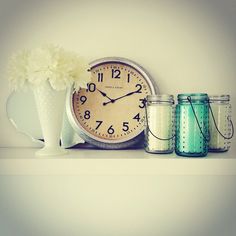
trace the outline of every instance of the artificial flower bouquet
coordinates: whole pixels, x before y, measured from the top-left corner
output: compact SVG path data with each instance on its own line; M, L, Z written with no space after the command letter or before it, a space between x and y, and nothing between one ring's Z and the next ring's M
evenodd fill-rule
M8 71L8 75L11 86L14 90L24 89L29 87L33 90L36 104L45 144L44 148L36 152L36 155L45 156L66 154L66 151L59 146L63 118L65 107L66 94L67 88L73 86L76 91L81 87L86 88L90 78L89 66L84 59L76 54L77 53L67 51L60 47L53 45L44 45L44 46L30 50L22 50L12 56L9 63ZM30 117L26 117L26 119L30 119Z

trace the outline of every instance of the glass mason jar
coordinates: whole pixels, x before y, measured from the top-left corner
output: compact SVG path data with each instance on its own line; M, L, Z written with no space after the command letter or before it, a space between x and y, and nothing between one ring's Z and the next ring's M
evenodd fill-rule
M195 94L178 94L178 103L176 107L176 129L175 150L177 155L184 156L195 157L206 156L208 152L209 130L208 132L209 126L209 122L208 95L203 93L199 93Z
M147 95L147 100L145 108L146 114L146 118L145 141L145 150L150 153L172 153L174 149L174 120L174 99L173 95Z
M211 95L213 96L209 96L210 107L210 111L211 113L209 117L209 130L210 134L209 151L214 152L221 152L228 151L230 147L230 140L233 136L234 131L233 126L231 119L231 106L229 103L230 99L230 95Z

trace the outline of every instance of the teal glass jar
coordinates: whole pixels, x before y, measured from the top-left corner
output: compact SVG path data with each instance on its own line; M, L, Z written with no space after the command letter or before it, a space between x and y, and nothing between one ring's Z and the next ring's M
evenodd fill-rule
M209 126L209 102L208 95L203 93L192 94L178 94L178 103L176 107L176 131L175 148L176 154L181 156L198 157L202 157L207 155L208 151L209 131L208 132Z

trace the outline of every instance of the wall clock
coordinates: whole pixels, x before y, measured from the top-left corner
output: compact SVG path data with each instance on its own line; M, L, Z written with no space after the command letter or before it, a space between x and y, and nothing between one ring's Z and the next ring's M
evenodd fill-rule
M81 89L76 93L72 87L67 96L67 114L70 122L75 131L87 142L101 148L108 149L120 149L129 147L138 143L143 140L144 120L145 115L144 108L144 99L147 95L154 94L159 92L155 83L147 72L143 68L133 61L124 58L112 57L95 60L90 64L91 68L91 82L87 85L87 89Z

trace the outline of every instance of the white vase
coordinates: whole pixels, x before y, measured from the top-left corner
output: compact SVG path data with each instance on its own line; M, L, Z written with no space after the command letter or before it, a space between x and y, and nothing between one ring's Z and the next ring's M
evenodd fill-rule
M47 156L67 154L66 150L60 147L60 137L62 126L64 110L65 108L66 90L58 91L53 89L48 81L47 81L37 86L36 85L33 89L37 108L45 146L40 150L36 152L36 155L43 156Z

